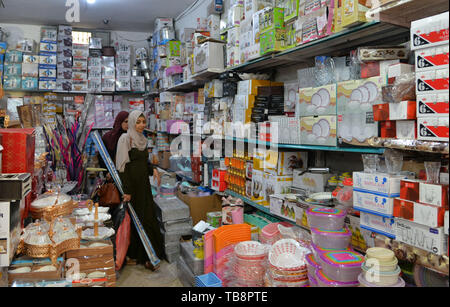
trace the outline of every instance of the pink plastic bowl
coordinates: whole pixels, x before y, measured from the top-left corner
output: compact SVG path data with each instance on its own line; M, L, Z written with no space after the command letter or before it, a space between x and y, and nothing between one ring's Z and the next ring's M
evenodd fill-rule
M320 270L316 272L316 279L319 287L356 287L360 286L358 281L348 282L341 282L334 280L330 279L329 277L324 274L323 270Z

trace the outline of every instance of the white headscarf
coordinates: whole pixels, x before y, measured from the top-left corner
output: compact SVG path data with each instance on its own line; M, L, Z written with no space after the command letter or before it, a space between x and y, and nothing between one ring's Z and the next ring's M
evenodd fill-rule
M129 155L129 151L133 148L137 148L141 151L147 149L148 142L146 137L141 133L137 132L135 127L137 121L139 117L144 116L141 111L135 110L130 113L128 119L128 128L127 133L124 134L119 138L116 155L116 167L119 172L124 172L126 163L130 162Z

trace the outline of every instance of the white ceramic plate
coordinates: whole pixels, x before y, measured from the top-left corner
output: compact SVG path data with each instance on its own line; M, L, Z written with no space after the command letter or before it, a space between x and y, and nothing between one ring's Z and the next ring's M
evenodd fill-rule
M99 227L98 230L98 237L94 236L94 229L92 228L85 229L82 233L82 239L85 240L92 240L90 241L96 240L100 240L108 238L115 234L115 233L114 229L105 227Z
M366 87L362 86L358 88L361 93L362 93L361 104L364 104L369 103L369 91Z
M322 88L322 90L321 88L317 94L319 94L321 98L321 105L322 107L326 107L330 104L331 100L330 98L330 94L326 89Z
M331 129L330 124L327 120L323 119L322 119L317 123L320 125L321 129L321 136L326 138L330 135L330 131Z
M373 104L373 102L375 102L378 96L378 89L375 83L370 81L366 83L365 82L364 87L368 90L369 94L369 103Z

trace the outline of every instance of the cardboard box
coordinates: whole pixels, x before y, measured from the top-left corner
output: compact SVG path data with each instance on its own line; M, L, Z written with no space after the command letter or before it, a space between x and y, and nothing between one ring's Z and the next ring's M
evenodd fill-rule
M260 55L270 54L268 53L278 52L282 51L286 49L286 29L280 29L276 28L276 29L267 30L261 33L260 38Z
M377 192L380 196L389 197L400 197L400 181L403 179L408 179L408 176L404 175L394 175L383 173L375 173L353 172L353 190L361 192Z
M301 117L300 124L301 135L300 139L302 144L308 145L331 146L337 146L337 120L336 116L330 115L325 115L323 116L317 116Z
M432 94L423 94L417 95L417 117L427 117L449 115L449 92L444 93Z
M449 12L447 12L417 20L411 22L411 50L423 49L424 48L448 44L449 38Z
M308 191L312 193L324 192L329 178L331 178L332 174L326 173L322 174L318 173L309 173L307 172L303 174L303 170L299 170L295 169L293 172L293 187Z
M303 170L308 168L308 152L278 152L267 150L264 162L264 169L267 173L278 176L289 176L293 174L293 169L299 169Z
M407 180L403 178L400 182L400 195L399 195L401 199L406 200L413 202L419 202L419 192L420 180L412 179Z
M396 236L395 238L397 241L405 243L435 254L442 255L447 253L447 241L445 240L444 229L443 227L435 228L422 225L406 220L399 218L395 218L395 232Z
M396 239L396 235L395 218L390 218L372 214L364 212L360 212L360 226L361 228L381 234L390 238Z
M20 240L21 230L21 202L23 205L24 201L14 201L12 202L0 202L0 267L8 267L14 256Z
M359 2L361 1L355 0L342 0L342 8L343 6L341 21L342 19L341 26L346 28L358 25L367 21L366 16L366 12L370 9Z
M417 140L440 141L448 141L449 137L449 120L448 116L432 117L419 117L417 120Z
M213 79L212 81L206 82L204 88L204 92L205 98L219 98L223 97L223 81L217 79Z
M422 225L430 227L440 227L444 226L444 216L446 211L445 208L428 205L416 202L413 202L397 198L394 201L394 216L407 220L409 220Z
M401 121L396 121L396 137L399 139L417 139L417 121L415 120L399 120Z
M258 87L263 86L271 86L271 81L267 80L246 80L242 81L238 81L238 89L237 94L240 95L246 95L244 96L253 95L257 95L258 93Z
M64 278L64 267L63 262L57 262L57 270L48 272L34 272L45 265L31 265L31 272L27 273L13 273L8 274L8 283L10 286L17 280L58 280Z
M402 101L398 103L394 103L373 105L374 119L375 121L396 120L401 120L416 119L416 112L417 110L416 105L416 101Z
M427 71L417 72L416 75L416 95L438 92L436 93L443 92L449 92L449 67L446 68L441 68Z
M0 129L0 134L2 138L3 153L2 158L2 173L34 173L35 136L35 129L16 129L10 128L8 129ZM12 154L5 154L7 153L14 153Z
M437 184L423 182L419 182L419 202L440 207L448 208L449 204L448 203L449 185Z
M221 211L222 209L222 203L220 199L217 195L206 196L200 197L194 197L181 193L178 189L177 193L177 197L185 203L190 209L190 214L193 221L193 225L195 225L201 220L206 221L206 215L208 212Z
M333 115L337 114L336 104L337 102L337 84L331 84L315 88L303 88L299 89L299 111L302 116L327 115Z
M415 71L421 71L430 70L442 68L448 68L449 62L449 44L439 46L421 49L415 51Z
M194 48L194 73L199 73L208 69L222 71L224 68L223 43L207 42L203 44Z
M444 220L444 232L448 237L449 233L449 212L448 209L445 213Z
M385 138L396 138L396 121L381 121L380 124L380 137Z
M402 198L395 198L394 200L394 204L393 215L396 217L402 218L404 219L413 221L414 219L414 206L415 202L410 201L401 199Z
M293 222L296 222L297 218L296 213L298 212L296 204L288 201L285 199L284 195L278 194L274 194L270 196L270 213L283 218L289 220Z
M290 193L292 185L293 180L293 176L276 176L265 173L265 180L264 205L270 205L270 196L276 194L286 194Z
M266 176L265 172L254 168L252 174L252 195L251 200L258 204L259 204L263 205L265 197L265 184Z
M387 77L388 81L388 84L394 84L396 78L406 74L412 73L416 70L414 70L414 65L402 63L395 63L397 64L390 65L388 69Z
M365 113L373 112L372 105L381 104L383 103L382 96L382 88L386 83L386 79L383 77L374 77L366 79L345 81L337 83L337 114Z
M393 217L394 209L394 198L380 196L372 193L366 192L353 191L353 205L354 209L368 213L382 216L387 217Z
M259 11L259 28L261 32L263 32L276 29L283 29L285 28L284 17L284 10L285 9L276 7L274 8L270 8L266 10Z

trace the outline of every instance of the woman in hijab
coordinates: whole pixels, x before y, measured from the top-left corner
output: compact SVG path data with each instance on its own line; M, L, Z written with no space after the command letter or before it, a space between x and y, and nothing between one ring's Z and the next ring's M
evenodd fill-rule
M128 129L128 119L129 113L126 111L122 111L116 116L115 120L114 125L112 130L103 135L102 139L107 150L113 162L115 162L115 158L116 154L118 141L122 134L126 133Z
M159 185L160 179L158 172L149 163L149 155L147 147L147 138L142 134L146 126L146 121L145 117L141 111L132 111L128 118L128 131L120 137L118 144L116 158L116 166L123 185L124 194L123 199L131 202L142 225L149 238L156 253L159 258L163 258L163 240L156 214L156 206L153 199L149 177L152 173ZM128 257L134 262L138 264L143 264L150 269L157 269L152 267L135 227L131 227L131 232L130 245L128 251Z

